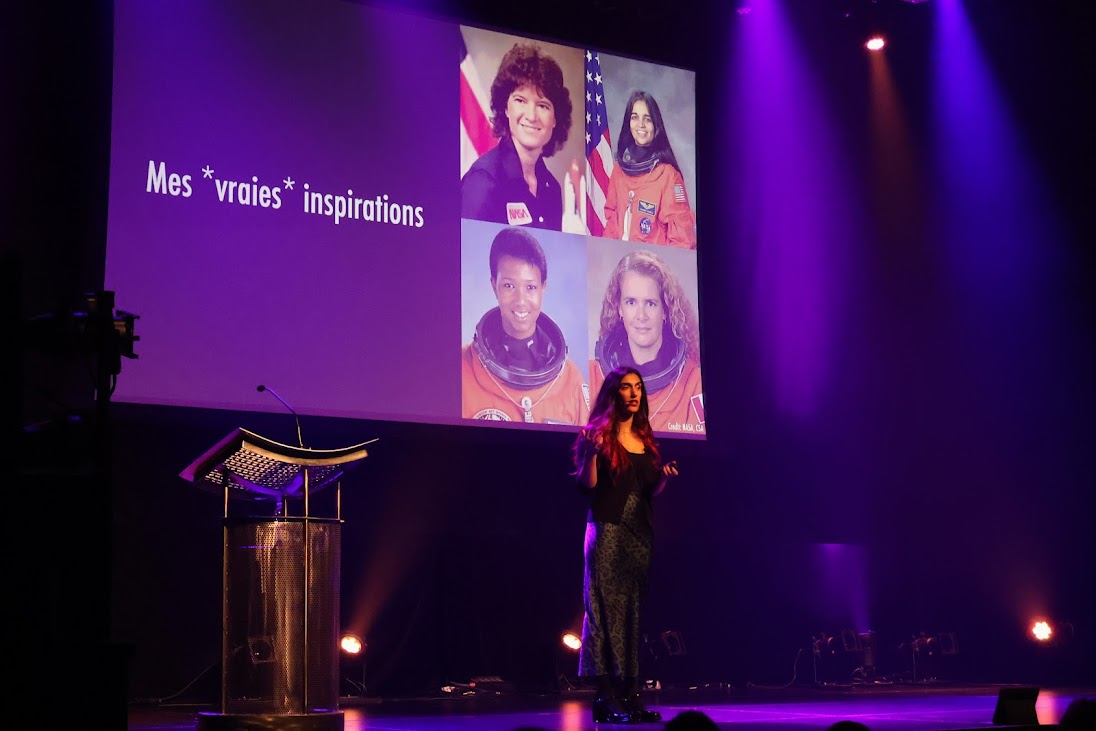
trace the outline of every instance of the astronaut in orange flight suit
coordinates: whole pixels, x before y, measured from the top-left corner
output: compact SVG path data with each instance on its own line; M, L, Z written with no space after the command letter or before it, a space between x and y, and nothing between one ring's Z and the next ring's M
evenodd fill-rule
M696 222L677 160L671 147L657 102L649 93L641 90L632 93L628 100L615 156L616 163L610 176L604 207L605 222L604 237L623 240L692 249L697 247Z
M639 370L647 396L650 424L656 432L701 434L706 430L700 362L699 325L694 309L682 284L654 247L633 250L621 258L611 273L601 304L598 335L590 365L590 389L600 388L606 374L621 366L630 366Z
M615 166L610 178L604 208L606 223L604 233L605 237L651 244L668 245L692 249L696 249L696 227L695 216L691 209L681 173L671 165L659 162L650 172L640 176L631 176L624 173L619 166ZM625 236L625 224L626 216L630 222Z
M577 366L566 355L567 351L560 328L543 312L537 322L537 337L516 347L525 347L534 352L534 360L538 365L531 369L517 367L509 352L515 347L499 326L499 308L494 308L481 319L472 342L462 347L462 415L469 419L555 424L581 425L587 422L589 414L589 391Z
M666 333L663 347L655 361L636 366L628 351L628 340L623 326L619 326L595 345L595 357L590 362L590 389L596 394L604 380L604 373L620 365L632 365L640 370L647 393L650 426L657 432L703 434L705 427L700 363L688 355L684 344L670 333Z
M565 337L560 327L541 310L547 285L547 259L538 241L528 228L514 226L499 230L490 247L490 282L498 304L480 318L471 342L462 347L462 417L470 419L577 425L585 424L589 415L589 392L579 369L569 357Z

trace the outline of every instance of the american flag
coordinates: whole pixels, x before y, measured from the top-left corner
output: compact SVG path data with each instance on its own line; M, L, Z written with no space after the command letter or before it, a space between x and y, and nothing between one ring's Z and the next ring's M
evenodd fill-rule
M604 231L604 205L610 177L614 164L606 111L599 55L595 51L587 50L585 56L585 115L587 171L587 226L591 235L602 236Z
M468 52L462 32L460 40L460 107L461 137L461 176L465 173L470 165L480 156L492 148L498 141L493 135L489 116L489 88L483 87Z

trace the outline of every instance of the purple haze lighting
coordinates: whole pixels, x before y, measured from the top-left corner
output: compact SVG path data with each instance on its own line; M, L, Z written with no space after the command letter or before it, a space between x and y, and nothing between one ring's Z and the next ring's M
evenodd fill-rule
M850 246L854 235L850 223L849 202L853 197L827 110L779 2L754 2L749 22L740 24L739 56L731 61L739 93L734 112L742 117L741 157L748 175L738 214L740 228L736 265L752 272L753 317L765 369L771 374L774 397L780 409L804 419L816 411L834 366L836 332L840 329L844 295L851 268Z
M870 628L868 604L868 560L867 549L863 546L850 544L822 543L815 546L814 583L813 605L819 614L819 621L834 623L843 623L858 632L866 631Z
M1026 299L1054 247L1044 245L1057 238L1046 228L1048 203L1039 175L1020 139L1009 110L978 45L974 29L958 0L949 0L937 5L937 37L934 75L936 115L934 125L940 223L939 241L951 263L953 275L965 298L996 310L1009 303Z

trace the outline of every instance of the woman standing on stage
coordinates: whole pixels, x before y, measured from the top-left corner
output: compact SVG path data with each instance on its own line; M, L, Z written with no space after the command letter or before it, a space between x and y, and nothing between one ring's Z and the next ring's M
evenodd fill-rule
M648 419L648 402L639 370L626 366L609 371L599 391L588 423L581 431L573 447L576 479L590 500L585 536L584 615L578 675L595 681L597 689L593 709L594 722L621 723L657 722L662 714L644 708L639 691L640 604L647 592L653 540L653 499L678 472L676 461L663 462Z

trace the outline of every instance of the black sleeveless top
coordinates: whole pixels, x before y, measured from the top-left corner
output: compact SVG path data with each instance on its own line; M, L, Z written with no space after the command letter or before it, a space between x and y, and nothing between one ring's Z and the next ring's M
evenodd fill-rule
M628 452L630 465L618 476L612 472L608 459L599 454L597 460L598 480L592 491L587 521L617 523L621 521L629 494L635 493L640 502L640 509L644 514L645 522L649 523L652 517L651 504L652 495L660 476L650 452L636 453Z

